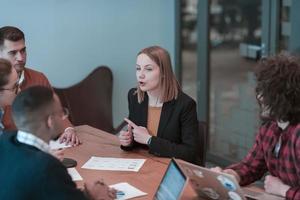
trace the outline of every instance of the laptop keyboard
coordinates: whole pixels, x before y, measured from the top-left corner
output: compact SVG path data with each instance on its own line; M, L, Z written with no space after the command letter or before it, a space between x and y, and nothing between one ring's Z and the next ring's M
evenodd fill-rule
M246 196L246 199L249 200L259 200L256 198L254 198Z

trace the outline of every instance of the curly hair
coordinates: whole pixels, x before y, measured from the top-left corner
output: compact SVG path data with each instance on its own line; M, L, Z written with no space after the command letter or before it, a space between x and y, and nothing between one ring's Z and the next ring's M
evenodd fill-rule
M297 57L291 55L286 53L280 53L280 54L266 58L262 59L257 66L255 70L255 74L257 82L256 91L257 97L262 109L267 109L269 112L269 117L274 120L284 121L288 121L292 124L300 123L300 63Z

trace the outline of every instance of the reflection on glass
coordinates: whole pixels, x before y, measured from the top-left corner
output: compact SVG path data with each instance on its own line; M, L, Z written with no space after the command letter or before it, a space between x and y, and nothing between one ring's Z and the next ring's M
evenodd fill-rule
M229 1L215 0L211 3L210 15L211 13L211 23L210 34L211 48L210 52L211 56L210 109L210 142L209 149L210 153L232 162L242 159L253 144L256 131L259 122L258 113L254 91L255 83L253 69L257 62L241 57L239 49L240 42L253 45L260 45L261 41L261 0L233 0Z
M255 97L254 89L255 83L253 72L256 61L244 58L240 55L239 47L241 43L261 46L261 0L211 0L210 3L210 75L210 108L209 153L233 162L242 159L253 144L255 135L259 122L258 108ZM183 41L182 58L183 66L182 81L183 91L196 99L197 90L196 87L197 73L196 69L197 65L197 56L196 52L197 32L196 22L197 16L197 0L184 0L182 6L182 31Z
M183 0L182 3L182 14L181 12L182 20L182 61L183 65L182 70L182 85L183 91L193 98L195 101L197 95L196 84L197 76L196 78L197 72L197 58L196 54L197 38L197 6L198 0Z
M290 6L285 4L283 0L281 0L280 3L281 7L280 12L280 29L281 29L280 33L281 33L279 37L279 51L283 50L287 50L288 48L289 40L289 36L288 32L290 32L286 29L289 29L290 15Z

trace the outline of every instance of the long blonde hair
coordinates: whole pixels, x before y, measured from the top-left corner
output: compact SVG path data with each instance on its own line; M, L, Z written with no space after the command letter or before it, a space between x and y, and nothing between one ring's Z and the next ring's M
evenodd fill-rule
M172 67L170 56L167 50L159 46L151 46L141 50L137 55L138 56L142 54L143 54L147 55L150 59L158 65L160 69L160 76L159 85L161 89L161 93L160 100L163 102L167 102L177 98L179 91L181 90L178 82L173 72ZM138 101L140 104L144 99L145 94L144 93L140 88L138 85L137 89Z

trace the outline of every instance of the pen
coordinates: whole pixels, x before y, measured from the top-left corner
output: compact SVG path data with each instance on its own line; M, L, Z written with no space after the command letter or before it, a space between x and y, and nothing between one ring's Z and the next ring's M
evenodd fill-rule
M116 193L117 196L122 196L126 194L122 191L118 190Z

